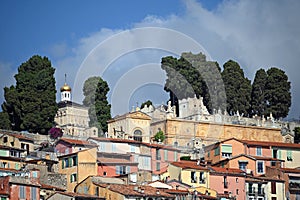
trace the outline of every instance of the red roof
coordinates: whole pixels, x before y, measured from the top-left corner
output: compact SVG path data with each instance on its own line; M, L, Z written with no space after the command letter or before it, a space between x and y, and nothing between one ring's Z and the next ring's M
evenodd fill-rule
M72 144L86 146L98 146L94 144L92 144L90 142L83 140L78 140L66 138L61 138L60 140L70 144Z
M118 158L105 158L101 157L96 160L99 162L105 164L119 164L134 165L138 165L138 163L133 162L129 160Z
M298 168L280 168L283 172L290 173L300 173L300 169Z
M27 140L33 142L34 140L28 137L24 136L20 134L15 133L3 132L2 133L2 134L7 135L9 135L17 138L23 140Z
M209 167L214 171L220 173L225 173L238 174L245 173L245 172L239 169L234 168L230 168L214 167Z
M65 189L60 188L53 186L45 184L41 184L41 189L53 190L58 191L65 191Z
M300 148L300 144L291 143L277 142L258 141L242 140L243 143L249 146L261 146L272 147L276 147L293 148Z
M163 191L165 190L161 189L158 189L150 186L142 185L144 186L130 185L112 184L95 184L101 187L106 188L114 192L121 194L125 196L129 196L146 197L162 197L173 198L174 196Z
M181 161L177 162L172 162L171 164L175 166L179 167L183 169L193 169L204 170L208 170L208 168L200 165L197 165L197 162L193 161Z

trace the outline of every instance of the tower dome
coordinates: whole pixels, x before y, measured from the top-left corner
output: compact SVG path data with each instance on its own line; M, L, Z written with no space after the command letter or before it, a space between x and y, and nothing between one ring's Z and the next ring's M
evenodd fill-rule
M67 86L66 79L66 73L65 75L65 81L64 85L60 88L61 94L61 101L71 101L71 88L68 84Z
M61 93L62 92L66 91L71 92L71 87L65 83L60 89Z

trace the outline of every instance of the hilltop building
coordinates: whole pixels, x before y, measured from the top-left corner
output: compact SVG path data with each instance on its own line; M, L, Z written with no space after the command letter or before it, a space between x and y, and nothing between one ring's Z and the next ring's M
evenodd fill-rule
M70 86L65 83L60 89L61 93L61 99L59 103L58 104L58 110L55 119L56 125L63 129L64 135L68 135L69 136L85 138L98 136L98 129L95 127L89 127L89 119L88 108L80 104L76 103L71 100L71 92L72 90Z

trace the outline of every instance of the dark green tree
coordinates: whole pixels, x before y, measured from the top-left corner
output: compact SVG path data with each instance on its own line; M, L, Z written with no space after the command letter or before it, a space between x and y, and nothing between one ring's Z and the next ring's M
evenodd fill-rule
M300 143L300 127L295 127L294 131L295 135L294 139L294 143L298 143L296 144Z
M291 88L291 84L288 80L288 77L283 70L274 67L267 70L267 72L268 78L266 84L266 100L267 106L266 113L272 113L273 117L276 119L283 118L287 116L288 115L291 104L291 94L290 90Z
M165 135L163 131L161 130L160 130L155 134L154 139L155 141L159 142L163 142L165 139Z
M57 111L55 81L54 74L55 70L51 65L51 63L48 58L36 55L33 56L27 61L21 64L15 77L16 81L16 87L12 86L9 88L4 88L5 101L2 106L3 111L8 114L13 129L20 131L24 130L35 133L47 134L49 129L54 125L54 118Z
M153 105L151 100L147 100L147 101L141 104L141 109L144 108L145 104L146 105L149 107L151 105Z
M246 116L250 113L251 90L251 84L250 80L245 77L243 71L237 62L230 60L224 64L223 67L224 69L222 73L222 77L224 82L227 100L227 112L231 115L232 115L238 111Z
M89 114L90 120L89 124L91 127L94 126L98 128L99 132L99 133L108 131L107 130L107 121L112 118L111 117L110 111L111 107L107 100L107 95L109 91L109 88L107 82L105 81L100 77L91 77L86 80L84 84L83 91L85 97L83 101L83 104L88 107L89 107Z
M165 70L167 74L167 78L166 83L164 89L170 93L170 98L172 105L176 105L177 110L178 108L178 99L197 96L199 98L201 95L204 99L204 103L207 107L210 113L213 109L224 108L225 104L224 100L225 96L224 87L220 73L220 68L216 62L206 61L205 55L201 53L197 54L187 53L182 53L181 57L178 59L170 56L162 58L161 66L163 70ZM178 115L178 109L177 112Z
M265 112L267 107L266 96L266 85L268 76L265 70L264 69L260 69L256 72L255 76L254 81L252 85L251 100L251 114L254 115L262 116L267 114Z
M10 129L12 129L11 122L10 122L8 113L2 111L1 113L0 111L0 129L12 130Z

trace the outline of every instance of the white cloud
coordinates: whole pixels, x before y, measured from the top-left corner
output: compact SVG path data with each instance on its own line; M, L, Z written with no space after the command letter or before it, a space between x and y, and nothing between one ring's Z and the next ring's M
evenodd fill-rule
M70 74L71 79L75 79L78 69L81 74L89 75L90 71L80 70L79 66L83 63L95 71L92 73L97 73L101 67L109 66L111 78L115 72L117 77L121 77L123 73L136 66L144 64L151 61L159 64L160 60L153 61L148 57L152 56L157 59L153 54L148 56L137 51L133 54L127 56L131 59L124 59L124 63L116 62L121 58L126 56L121 53L137 47L156 47L163 46L164 50L167 46L174 52L181 50L190 51L186 47L183 40L163 33L148 32L141 35L135 28L150 27L160 27L172 29L180 32L189 36L203 46L211 57L222 65L229 59L233 59L239 62L241 66L244 70L248 78L252 79L257 69L262 68L266 69L272 66L277 66L285 70L292 83L292 92L293 98L291 116L298 117L300 108L297 104L300 100L300 80L297 76L298 68L298 57L300 54L300 28L298 25L300 2L295 0L286 2L280 1L253 1L249 0L231 1L225 1L219 5L218 9L211 11L206 10L197 1L185 1L186 9L186 13L180 16L173 15L166 18L162 18L155 16L149 16L140 22L133 25L132 30L117 30L103 29L79 41L78 46L73 48L73 55L56 62L58 82L61 86L63 78L62 74L66 73ZM77 96L76 101L81 101L82 95L82 91L77 89L75 96ZM77 79L74 86L79 89L81 82L85 79ZM157 54L164 55L168 55L168 52L157 52ZM104 48L98 48L102 45L111 45ZM121 56L116 58L117 60L111 60L116 55ZM127 37L119 37L121 33ZM109 39L110 43L105 44ZM122 114L117 111L115 114ZM88 60L83 61L88 56Z
M11 64L10 63L2 62L0 60L0 89L1 87L0 94L0 102L3 102L4 100L4 87L10 87L10 86L15 84L14 74L16 74L16 73L15 69L13 69ZM2 110L1 107L0 105L0 110Z

